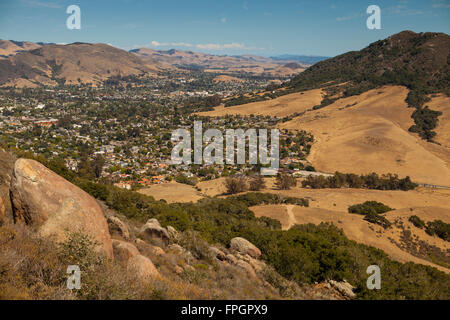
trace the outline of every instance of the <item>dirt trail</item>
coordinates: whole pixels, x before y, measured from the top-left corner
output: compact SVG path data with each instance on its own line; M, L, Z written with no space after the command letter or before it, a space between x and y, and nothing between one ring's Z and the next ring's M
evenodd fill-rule
M287 229L289 229L297 223L293 210L295 206L296 205L287 205L286 208L286 210L288 218L288 224Z

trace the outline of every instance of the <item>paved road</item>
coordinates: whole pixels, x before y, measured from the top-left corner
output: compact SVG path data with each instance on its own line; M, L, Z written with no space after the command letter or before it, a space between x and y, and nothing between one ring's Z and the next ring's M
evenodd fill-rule
M448 186L444 186L429 184L418 183L419 186L429 188L441 189L445 189L450 190L450 187Z

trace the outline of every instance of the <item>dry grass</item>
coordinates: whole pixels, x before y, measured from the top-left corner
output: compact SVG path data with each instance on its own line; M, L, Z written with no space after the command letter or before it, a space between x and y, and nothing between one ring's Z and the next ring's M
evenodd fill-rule
M337 171L364 174L372 172L383 173L396 173L403 177L409 175L414 180L418 182L450 186L450 170L449 166L450 148L424 142L416 135L408 132L408 128L414 123L411 117L413 109L407 107L405 100L408 93L406 88L398 86L391 86L369 91L360 95L342 99L322 109L309 112L281 125L284 129L302 129L312 132L316 141L313 146L308 159L318 171L333 172ZM438 139L448 140L448 129L444 117L438 130ZM448 110L450 100L441 98L436 100L443 110Z
M236 106L229 107L219 106L214 109L214 111L204 112L199 113L199 115L206 116L215 117L229 115L248 115L252 114L257 115L266 115L282 117L296 113L301 113L321 103L323 95L321 89L315 89L306 92L289 94L272 100L257 102Z
M387 191L344 189L324 189L316 190L296 188L288 191L270 191L286 195L310 198L310 208L280 205L260 206L250 208L258 216L266 216L280 221L285 230L296 224L330 222L343 229L347 237L358 242L376 247L384 251L394 259L403 262L410 261L433 266L446 272L450 270L425 259L414 256L405 248L401 248L396 244L401 242L402 230L396 226L386 230L379 226L364 221L362 216L347 213L347 209L351 205L371 200L379 201L397 210L386 213L386 218L392 222L400 221L409 226L408 218L412 215L416 215L425 221L440 220L450 223L450 192L446 190L435 190L420 188L414 191ZM449 243L437 237L428 236L422 229L410 228L415 238L431 246L437 247L445 253L450 249Z
M200 192L195 189L195 187L188 185L175 182L160 184L151 186L140 190L138 192L143 194L153 196L156 200L165 199L168 203L181 202L195 202L203 197Z

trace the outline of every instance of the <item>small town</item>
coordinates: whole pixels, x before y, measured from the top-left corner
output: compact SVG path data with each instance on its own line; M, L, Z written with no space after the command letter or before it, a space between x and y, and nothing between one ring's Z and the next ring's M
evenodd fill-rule
M194 120L203 120L205 128L224 130L229 129L252 129L273 128L281 119L265 116L230 116L211 119L197 116L194 111L200 111L205 102L219 100L258 88L263 89L269 83L265 80L251 81L235 84L218 84L211 88L211 83L203 90L187 91L188 89L170 91L170 88L184 87L186 83L199 82L202 78L186 80L191 74L157 81L150 86L141 86L124 88L118 85L99 88L85 87L21 89L1 89L0 94L0 131L3 143L37 154L63 161L68 169L94 179L98 179L128 190L174 181L191 183L197 179L206 180L237 174L250 174L259 168L247 165L173 165L171 159L171 152L174 144L171 140L172 132L177 129L193 130ZM314 138L306 132L295 133L285 130L280 133L280 167L293 172L309 167L305 160Z

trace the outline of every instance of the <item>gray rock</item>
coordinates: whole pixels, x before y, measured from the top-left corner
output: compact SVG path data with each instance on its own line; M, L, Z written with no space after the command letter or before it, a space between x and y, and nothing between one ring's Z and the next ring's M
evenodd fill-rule
M340 293L345 296L350 298L354 298L357 296L356 295L353 291L354 287L349 283L345 280L341 282L338 282L333 280L329 280L328 283Z
M120 218L113 216L111 216L107 218L107 220L110 233L111 234L117 234L126 240L130 240L130 233L128 228L126 224L119 219Z
M157 239L161 239L163 242L168 243L170 238L168 231L159 224L158 220L154 219L151 219L147 221L147 222L141 229L139 235L145 239L150 241L156 238Z
M252 257L255 258L259 258L257 257L261 256L261 252L257 247L247 240L243 238L239 237L236 237L231 240L230 244L230 248L244 255L247 254Z

